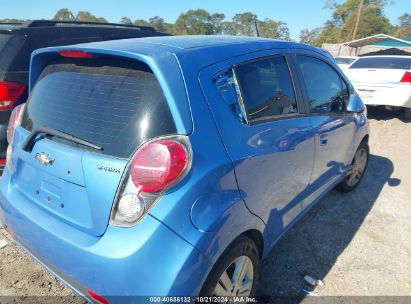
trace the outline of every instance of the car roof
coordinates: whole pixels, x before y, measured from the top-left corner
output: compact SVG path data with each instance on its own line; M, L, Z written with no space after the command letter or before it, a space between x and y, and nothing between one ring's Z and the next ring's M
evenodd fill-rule
M176 36L168 37L165 39L150 39L151 37L144 38L139 42L165 45L183 50L206 47L217 46L228 44L237 44L261 42L265 42L272 41L271 39L267 39L256 37L233 36L213 35L194 35L190 36Z
M134 49L139 49L134 44L151 44L154 51L157 45L168 46L170 50L177 52L178 49L183 50L188 50L196 48L214 47L226 45L241 44L263 44L281 47L286 47L296 43L279 40L256 37L235 36L225 35L191 35L187 36L176 36L154 37L150 37L140 38L137 40L133 38L129 39L124 39L117 47L124 49L129 47L131 52ZM83 44L80 46L90 46L103 48L106 46L112 47L109 40L108 41L100 42Z
M321 49L303 44L298 43L265 38L222 35L212 35L194 36L170 36L150 37L125 39L117 40L87 43L63 47L66 49L74 48L85 49L92 51L107 51L112 54L117 53L126 53L146 56L154 59L164 57L166 53L171 54L176 54L177 57L182 56L201 56L202 65L206 65L218 61L248 53L265 50L279 48L287 49L292 48L308 49L316 52L328 57L330 56L327 52Z

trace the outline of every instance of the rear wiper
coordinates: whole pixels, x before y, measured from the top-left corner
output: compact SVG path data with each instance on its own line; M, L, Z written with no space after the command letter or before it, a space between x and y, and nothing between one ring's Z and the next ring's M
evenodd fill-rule
M103 148L99 146L87 141L71 135L54 129L40 127L33 130L22 145L22 149L27 152L31 152L36 142L49 136L55 136L76 143L92 148L98 150L103 150Z

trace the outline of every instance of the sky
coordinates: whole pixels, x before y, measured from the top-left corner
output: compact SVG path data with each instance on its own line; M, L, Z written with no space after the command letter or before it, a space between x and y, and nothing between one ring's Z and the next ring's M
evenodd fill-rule
M331 10L322 9L325 0L201 0L133 0L34 0L0 0L0 19L10 18L27 19L51 19L60 8L68 8L75 14L79 11L88 11L98 17L104 17L110 22L119 22L122 16L128 17L132 20L141 19L147 19L156 15L162 17L167 22L173 23L181 13L191 9L201 8L213 13L224 13L227 19L231 19L236 13L249 11L257 15L259 19L269 18L277 21L280 20L286 22L290 30L291 38L297 40L301 29L307 28L311 29L322 26L324 22L331 17ZM404 13L411 13L411 0L394 0L394 4L387 6L384 12L393 24L398 24L398 17ZM337 0L338 4L345 1Z

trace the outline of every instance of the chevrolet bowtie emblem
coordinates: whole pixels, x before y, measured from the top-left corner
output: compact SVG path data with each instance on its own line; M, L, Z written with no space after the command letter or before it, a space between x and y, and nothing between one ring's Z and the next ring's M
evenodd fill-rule
M41 152L43 153L37 153L35 157L39 162L40 164L45 166L50 165L52 165L54 163L54 159L49 158L49 155L45 153Z

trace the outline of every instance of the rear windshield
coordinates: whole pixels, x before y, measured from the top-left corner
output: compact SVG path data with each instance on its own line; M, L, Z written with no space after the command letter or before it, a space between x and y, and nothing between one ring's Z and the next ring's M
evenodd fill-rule
M11 36L12 35L0 34L0 54L1 52L9 40Z
M101 151L95 151L103 154L122 158L129 158L138 146L147 140L158 136L176 133L176 128L164 95L155 77L149 68L143 63L133 60L106 58L98 59L67 59L53 62L44 69L31 94L27 109L23 115L22 126L29 131L40 127L49 128L66 133L102 147Z
M10 34L0 33L0 79L3 79L8 70L9 66L16 56L25 39L24 35L14 35Z
M348 58L336 57L335 59L336 63L341 64L350 64L356 59L354 58Z
M350 69L362 69L360 68L369 69L402 69L407 70L411 69L411 55L409 58L397 57L366 57L360 58L350 66Z

